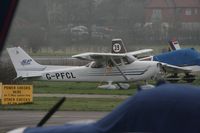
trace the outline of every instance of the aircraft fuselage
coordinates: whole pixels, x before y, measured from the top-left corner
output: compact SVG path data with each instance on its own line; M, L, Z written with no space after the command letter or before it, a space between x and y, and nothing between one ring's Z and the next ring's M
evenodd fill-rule
M42 71L42 76L38 79L43 80L47 80L52 81L50 80L57 81L77 81L100 82L98 81L106 82L110 81L117 82L127 82L119 71L118 71L116 67L90 68L92 67L86 66L78 66L75 67L71 66L73 67L68 67L59 69L51 70L53 69L47 70ZM132 63L127 65L119 66L120 69L125 75L128 79L130 81L146 80L155 78L159 73L160 69L157 64L159 63L155 62L152 62L140 61L136 61Z

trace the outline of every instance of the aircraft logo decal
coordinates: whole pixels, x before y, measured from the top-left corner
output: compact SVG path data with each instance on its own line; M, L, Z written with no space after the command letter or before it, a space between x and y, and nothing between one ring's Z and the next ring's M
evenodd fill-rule
M32 61L32 59L25 59L21 61L21 65L24 65L22 66L26 65L30 65Z

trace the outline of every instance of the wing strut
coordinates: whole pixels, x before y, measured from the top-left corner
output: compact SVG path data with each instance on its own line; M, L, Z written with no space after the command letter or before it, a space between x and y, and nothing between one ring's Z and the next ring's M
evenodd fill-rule
M115 65L118 70L122 75L126 81L129 81L125 74L121 71L117 64L112 57L110 58L114 65L114 67Z

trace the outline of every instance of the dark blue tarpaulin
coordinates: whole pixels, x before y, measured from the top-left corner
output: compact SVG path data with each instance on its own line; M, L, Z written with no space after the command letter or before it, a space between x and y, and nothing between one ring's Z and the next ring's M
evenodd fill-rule
M200 88L195 87L190 85L168 84L164 84L150 90L144 90L139 92L134 96L132 96L124 102L117 108L109 114L102 119L93 124L83 125L66 125L50 127L28 128L25 131L25 133L125 133L144 132L167 133L200 133Z
M198 53L195 49L191 48L186 48L188 49L182 49L169 52L160 54L158 55L153 56L153 60L156 61L162 62L165 63L172 65L181 66L185 66L200 65L200 53Z

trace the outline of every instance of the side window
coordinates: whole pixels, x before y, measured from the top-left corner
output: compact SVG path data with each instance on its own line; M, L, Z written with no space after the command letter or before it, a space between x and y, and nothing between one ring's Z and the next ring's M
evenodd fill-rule
M160 9L154 9L152 13L151 20L153 21L157 21L162 19L162 10Z
M192 15L192 9L188 8L185 10L185 15L189 16Z
M121 65L122 63L120 58L117 58L113 60L115 61L117 65Z
M195 8L194 10L194 14L197 15L198 15L198 8Z
M108 60L107 65L107 66L112 67L114 66L113 62L110 60Z
M124 57L122 58L124 65L130 64L130 63L127 58Z
M114 59L114 60L118 66L122 65L121 59L119 58L118 58ZM108 66L112 67L115 66L113 62L110 60L108 60L107 65Z
M102 63L98 63L94 62L91 64L91 68L104 68L106 66Z

